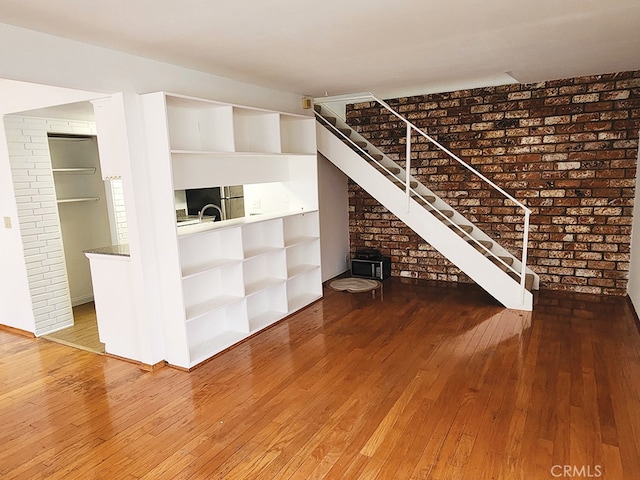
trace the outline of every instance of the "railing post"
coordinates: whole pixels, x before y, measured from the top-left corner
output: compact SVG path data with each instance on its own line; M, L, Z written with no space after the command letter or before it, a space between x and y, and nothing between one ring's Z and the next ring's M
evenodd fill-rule
M529 230L530 212L528 209L525 209L524 214L524 220L523 243L522 255L521 262L521 282L520 280L522 298L522 302L524 302L526 286L526 268Z
M407 202L407 212L411 211L410 210L410 201L411 197L410 193L410 184L411 156L411 126L407 121L406 125L407 129L406 140L406 154L405 177L406 188Z

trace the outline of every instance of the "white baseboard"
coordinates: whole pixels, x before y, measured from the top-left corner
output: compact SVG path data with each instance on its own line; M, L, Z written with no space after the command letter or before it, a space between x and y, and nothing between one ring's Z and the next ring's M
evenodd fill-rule
M87 295L80 297L72 298L71 301L73 307L87 303L94 301L94 296L92 295Z

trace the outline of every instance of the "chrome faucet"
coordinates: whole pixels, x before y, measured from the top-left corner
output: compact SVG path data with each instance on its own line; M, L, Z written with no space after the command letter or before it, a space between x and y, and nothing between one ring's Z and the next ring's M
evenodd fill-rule
M203 217L204 213L208 208L212 208L216 209L219 213L220 217L220 220L223 220L223 214L221 209L217 205L211 204L206 204L198 213L198 221L201 222L203 221ZM215 217L214 220L215 222Z

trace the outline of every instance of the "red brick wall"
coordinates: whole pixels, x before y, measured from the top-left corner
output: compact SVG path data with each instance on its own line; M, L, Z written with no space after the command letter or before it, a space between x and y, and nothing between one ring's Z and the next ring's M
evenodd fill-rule
M528 264L540 275L542 288L600 294L622 295L626 293L640 116L640 71L575 78L523 85L517 84L403 98L387 101L390 105L497 184L532 209ZM474 176L427 143L413 138L412 174L519 258L522 242L522 217L519 210L495 194ZM392 258L392 275L453 282L470 280L358 186L349 182L351 251L361 247L375 247ZM404 165L405 129L402 123L373 103L351 105L347 111L347 122L395 160Z

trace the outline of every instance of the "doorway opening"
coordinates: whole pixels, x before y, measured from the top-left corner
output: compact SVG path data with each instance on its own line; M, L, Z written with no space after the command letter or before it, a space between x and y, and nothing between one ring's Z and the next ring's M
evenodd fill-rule
M43 336L42 338L55 342L94 353L101 354L105 354L105 347L104 343L100 342L95 307L94 301L92 301L87 303L81 304L73 307L73 314L74 322L73 326Z
M84 250L111 244L111 232L109 219L107 195L108 187L102 179L96 135L60 133L47 133L54 187L58 208L58 214L70 295L73 313L73 325L44 336L44 338L95 353L103 354L105 350L104 344L100 342L93 293L90 268ZM94 120L91 115L87 115L86 121Z
M89 262L83 251L104 247L120 242L121 233L117 226L125 218L122 214L116 222L115 202L123 212L124 202L120 190L121 180L104 180L101 172L93 107L89 101L15 113L5 116L10 159L21 227L21 233L27 265L35 323L36 336L95 353L105 353L105 347L99 337Z

